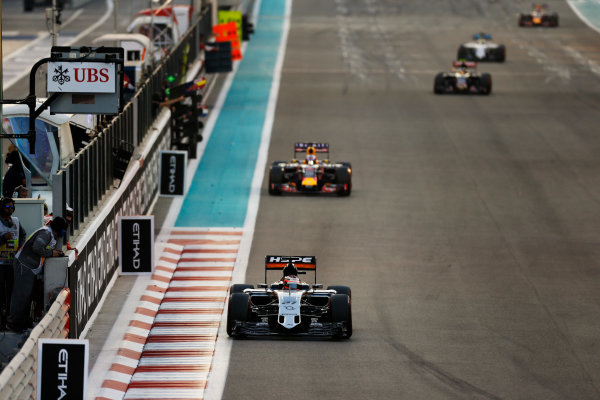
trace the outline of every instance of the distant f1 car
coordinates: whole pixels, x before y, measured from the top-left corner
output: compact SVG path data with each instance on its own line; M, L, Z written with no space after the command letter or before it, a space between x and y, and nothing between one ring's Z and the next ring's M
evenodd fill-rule
M460 61L454 61L452 72L448 73L440 73L436 75L434 82L434 94L478 94L489 95L492 90L492 79L490 74L486 73L479 75L475 72L476 66L476 62Z
M265 283L258 284L256 289L252 284L235 284L231 286L228 304L227 319L227 334L234 337L284 335L289 336L315 336L348 339L352 334L351 289L347 286L330 286L326 289L322 289L324 285L316 283L316 256L265 256ZM311 285L298 279L299 274L306 274L306 271L313 271L315 275L315 283ZM282 271L283 277L271 284L267 283L267 271Z
M505 45L492 42L492 38L490 34L484 33L478 33L473 36L473 41L462 44L458 50L458 60L463 59L469 61L481 61L504 62L506 55Z
M271 164L269 175L269 194L278 195L283 192L294 193L300 192L307 193L333 193L343 196L349 196L352 188L352 170L350 162L333 162L329 160L329 143L300 142L295 144L294 153L294 159L287 161L276 161ZM299 152L306 152L305 160L299 160L295 158ZM320 161L317 157L317 153L325 153L325 159Z
M557 13L546 13L547 5L543 4L533 4L530 13L523 13L519 15L518 25L521 27L529 27L533 26L550 27L557 27L559 23L559 17Z

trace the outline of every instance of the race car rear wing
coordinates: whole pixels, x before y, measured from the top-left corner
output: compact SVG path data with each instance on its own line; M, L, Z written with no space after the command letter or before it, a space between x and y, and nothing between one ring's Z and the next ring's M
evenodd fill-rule
M307 149L312 146L315 150L316 153L327 153L326 158L329 158L329 143L307 142L295 142L294 158L297 158L297 153L306 153Z
M453 65L452 66L456 68L459 67L460 67L464 64L467 68L475 69L477 65L477 63L472 61L453 61Z
M298 271L315 271L315 285L316 283L316 256L277 256L267 255L265 258L265 284L267 281L267 271L272 270L283 270L286 266L290 262L294 264Z

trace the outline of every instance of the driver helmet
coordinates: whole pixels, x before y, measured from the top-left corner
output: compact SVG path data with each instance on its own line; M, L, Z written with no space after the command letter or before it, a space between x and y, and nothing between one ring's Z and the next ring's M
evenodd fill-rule
M294 263L289 262L284 268L283 271L283 275L284 277L289 276L296 276L298 275L298 271Z
M296 276L285 276L283 280L283 285L284 289L298 289L300 282L299 278Z
M306 163L311 164L313 164L317 162L316 151L314 147L312 146L311 146L307 148L307 150Z

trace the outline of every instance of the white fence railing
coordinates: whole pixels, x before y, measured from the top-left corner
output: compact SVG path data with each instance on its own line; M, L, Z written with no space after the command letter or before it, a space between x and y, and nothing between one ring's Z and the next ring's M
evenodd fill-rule
M34 400L36 397L37 346L38 339L43 338L67 338L69 330L69 322L70 294L69 289L64 288L59 294L57 298L45 316L34 328L23 346L19 352L4 369L0 375L0 400L21 400L30 399Z

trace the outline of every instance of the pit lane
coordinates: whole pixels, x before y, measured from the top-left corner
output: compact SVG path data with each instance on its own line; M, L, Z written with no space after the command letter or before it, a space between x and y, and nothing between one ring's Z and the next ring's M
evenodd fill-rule
M594 399L600 396L600 356L598 345L600 293L597 289L599 242L600 163L598 159L599 90L600 36L580 21L565 2L549 1L550 8L561 15L558 29L517 28L517 13L527 11L529 2L459 0L407 2L338 0L330 2L297 0L294 5L268 160L291 158L294 141L313 140L330 142L332 160L353 162L353 192L349 198L298 196L271 197L267 194L265 177L246 280L249 284L263 281L265 253L317 255L319 283L350 285L353 292L354 336L348 341L294 340L234 340L223 399L296 397L360 399L369 398L436 399ZM482 29L507 46L506 64L479 64L479 71L493 74L492 96L435 96L432 91L434 73L448 70L460 44Z

